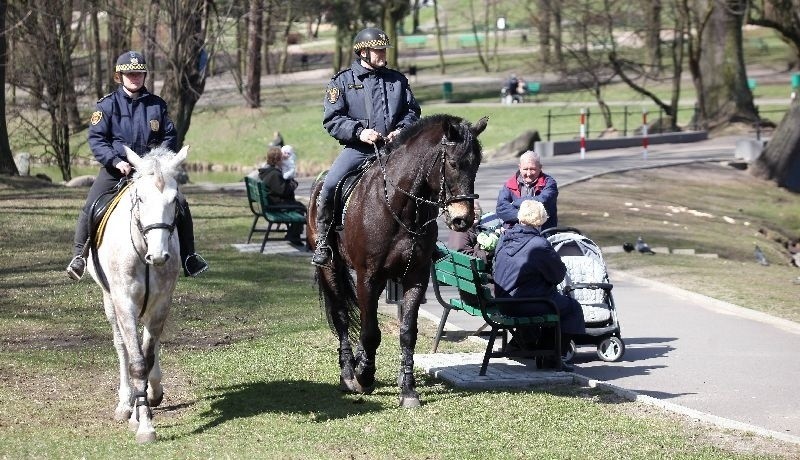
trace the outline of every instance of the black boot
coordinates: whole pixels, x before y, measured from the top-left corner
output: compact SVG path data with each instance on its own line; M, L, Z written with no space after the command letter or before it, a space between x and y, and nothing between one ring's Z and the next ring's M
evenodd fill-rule
M67 274L72 280L79 281L82 277L85 271L86 259L86 253L85 249L88 248L88 217L84 210L81 210L76 227L74 238L73 257L66 269Z
M561 351L562 355L560 360L561 362L561 370L565 372L574 372L574 366L567 359L568 351L570 347L571 338L570 334L562 333L561 340Z
M185 276L196 276L208 270L209 268L208 264L200 255L195 252L193 225L192 217L185 199L179 199L178 202L180 207L176 221L176 226L180 248L180 255Z
M317 235L315 250L311 261L313 265L320 266L325 266L330 262L331 250L327 243L328 234L330 230L331 222L332 217L327 205L320 204L318 207L318 212L316 217Z

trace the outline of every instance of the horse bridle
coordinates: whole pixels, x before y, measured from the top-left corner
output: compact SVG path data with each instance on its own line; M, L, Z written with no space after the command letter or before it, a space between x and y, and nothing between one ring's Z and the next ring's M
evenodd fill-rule
M142 201L138 195L138 191L135 187L131 196L132 201L131 214L131 220L135 221L137 228L145 243L147 245L146 235L150 230L163 229L167 230L171 236L176 227L176 223L178 212L178 204L176 199L175 208L175 212L173 216L173 220L171 224L161 222L150 224L146 226L142 226L139 208L139 205ZM134 242L132 233L130 234L131 242L141 262L147 266L147 263L139 251Z
M395 183L391 182L387 175L385 159L386 154L381 154L382 149L374 146L378 160L382 171L384 182L384 194L387 206L395 221L399 224L409 233L416 236L422 235L422 230L428 225L436 220L446 209L449 204L459 201L474 200L480 198L477 193L453 195L448 186L446 173L447 151L444 147L459 145L458 142L450 141L444 134L439 144L440 147L436 155L436 160L431 165L431 167L425 175L426 180L437 161L441 161L439 198L436 202L417 196L412 193L401 188ZM394 186L393 187L419 204L426 204L437 207L440 211L434 218L428 220L420 226L420 231L415 231L408 227L393 210L389 202L388 191L388 183ZM470 143L472 139L468 136L464 143ZM450 195L448 199L448 192Z

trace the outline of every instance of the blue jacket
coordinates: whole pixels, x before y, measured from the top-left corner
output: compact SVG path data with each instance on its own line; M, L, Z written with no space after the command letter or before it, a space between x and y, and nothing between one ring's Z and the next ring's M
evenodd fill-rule
M538 229L525 225L517 225L505 231L499 242L495 252L494 273L495 293L496 297L547 297L557 293L556 285L562 281L566 274L566 267L559 256L548 241L540 233Z
M421 110L413 95L407 78L401 73L395 70L386 68L370 70L362 66L359 60L354 60L350 67L340 72L333 77L327 86L324 103L323 128L342 145L361 144L357 136L361 129L371 128L385 135L394 130L407 127L419 119Z
M88 135L88 141L93 154L99 163L109 170L113 170L116 164L127 158L123 146L126 145L138 154L143 155L154 147L163 146L175 151L177 146L177 136L174 124L168 115L166 101L142 88L138 99L133 99L126 94L121 84L118 89L98 100L95 111L92 115Z
M543 173L539 177L536 184L526 194L519 181L519 174L518 172L508 179L499 192L496 207L496 213L508 227L517 223L520 204L527 199L533 199L542 202L550 218L542 225L542 230L558 226L557 207L558 186L553 177Z

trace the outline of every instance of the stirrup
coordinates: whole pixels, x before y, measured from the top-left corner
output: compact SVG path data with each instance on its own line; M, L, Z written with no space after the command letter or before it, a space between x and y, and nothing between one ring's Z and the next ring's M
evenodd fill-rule
M322 267L327 266L330 260L331 254L330 247L324 244L320 244L316 246L315 251L310 262L314 265Z
M79 281L82 277L85 271L85 267L86 263L82 255L77 255L71 260L66 269L66 273L72 280Z

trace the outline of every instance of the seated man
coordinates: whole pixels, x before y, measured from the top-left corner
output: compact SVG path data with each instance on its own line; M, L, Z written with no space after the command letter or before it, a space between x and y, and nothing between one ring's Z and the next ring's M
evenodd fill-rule
M259 169L259 178L264 183L268 190L268 197L270 204L277 205L283 204L296 206L305 212L305 206L295 199L295 190L297 186L297 182L293 179L289 180L284 179L282 171L279 166L283 159L283 154L280 147L274 146L269 148L267 155L267 166ZM305 245L300 236L302 232L303 223L291 223L285 237L292 245Z
M517 216L521 203L527 200L535 200L543 203L549 218L542 226L542 230L557 226L557 205L558 187L554 178L542 172L541 158L539 154L533 151L527 151L520 156L519 163L519 170L510 178L506 182L500 190L497 201L496 211L506 227L511 227L517 223Z
M555 301L561 322L561 335L562 351L566 351L572 335L585 333L585 324L581 306L577 301L557 291L556 286L565 278L567 268L548 240L539 234L542 224L547 221L548 215L542 203L534 200L524 200L520 206L517 225L505 231L498 245L495 256L494 271L495 297L502 298L547 297ZM550 309L545 305L539 304L521 305L508 305L503 313L510 316L519 315L535 315L548 313ZM514 338L520 346L526 347L531 340L530 330L518 327L518 336ZM564 364L564 370L571 370L570 366Z

